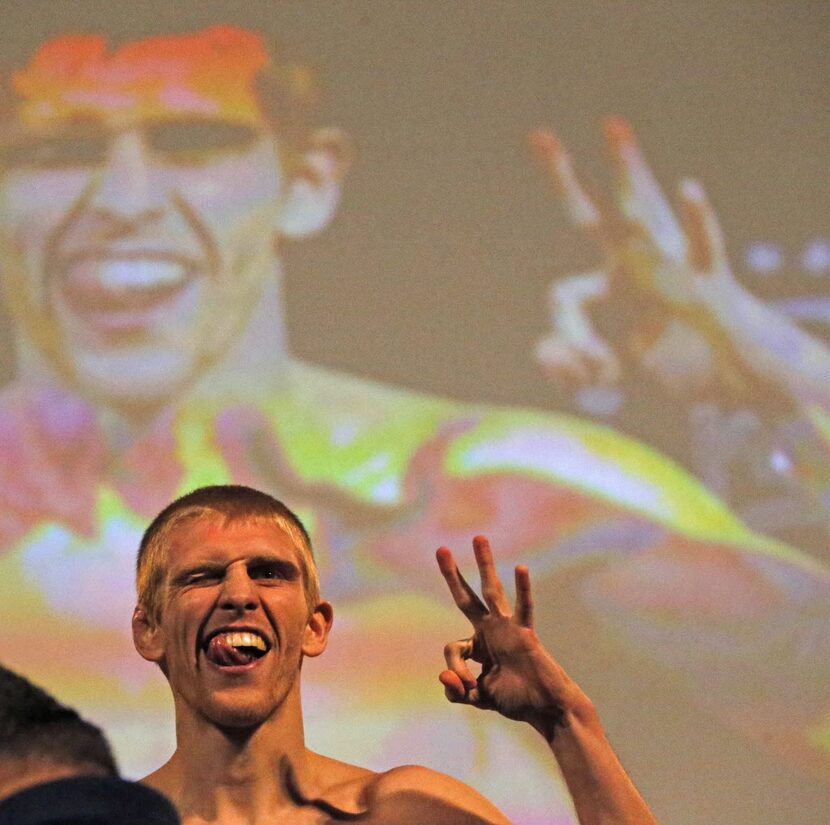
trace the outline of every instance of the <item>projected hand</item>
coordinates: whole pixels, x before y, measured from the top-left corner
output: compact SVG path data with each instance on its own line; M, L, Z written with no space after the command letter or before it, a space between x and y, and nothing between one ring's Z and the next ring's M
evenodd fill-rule
M474 631L472 637L448 643L445 647L446 669L439 676L449 701L495 710L509 718L528 722L550 739L565 710L587 703L585 695L541 644L533 628L533 605L529 572L526 566L517 566L515 571L516 595L515 611L511 609L497 573L487 538L479 536L472 541L480 576L483 601L463 578L449 549L441 546L436 554L439 566L457 606L471 622ZM469 659L481 664L481 674L475 677L466 663Z
M698 306L701 299L699 284L701 280L715 278L732 279L719 224L699 182L689 179L681 183L678 194L678 219L644 158L630 126L622 118L607 118L605 125L605 135L614 176L614 208L589 195L577 176L568 153L551 129L538 129L531 136L531 140L549 175L559 190L563 204L573 225L601 249L606 259L605 269L614 276L639 287L669 308L685 310Z
M607 302L616 309L620 303L628 331L624 339L600 342L615 360L618 373L621 356L633 358L674 393L685 394L708 387L714 376L713 367L717 356L719 368L735 384L732 348L725 346L719 327L725 320L713 307L723 303L723 291L734 290L736 282L730 270L718 221L698 181L684 180L679 189L678 218L645 161L630 127L621 118L608 118L604 128L615 181L613 206L590 196L576 174L570 155L551 129L537 129L530 137L545 169L556 186L572 224L600 249L604 257L605 287L590 300ZM549 375L559 380L567 377L561 354L569 324L562 312L551 311L552 332L538 344L536 355ZM551 288L561 295L572 278L568 278ZM603 355L603 363L612 364L612 357Z

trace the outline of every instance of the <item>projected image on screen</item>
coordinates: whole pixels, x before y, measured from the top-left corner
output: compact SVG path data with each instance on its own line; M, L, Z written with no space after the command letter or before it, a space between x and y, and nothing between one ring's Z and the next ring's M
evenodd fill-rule
M615 742L658 812L720 811L733 822L729 770L744 793L766 788L817 809L830 774L827 535L830 470L830 349L776 303L754 293L733 273L715 209L700 182L687 180L675 204L663 195L631 125L616 117L605 124L615 206L591 194L575 153L547 125L532 134L538 165L599 268L560 278L551 286L551 325L538 345L539 382L549 382L567 411L463 403L307 363L292 354L285 339L283 246L326 230L337 214L353 153L349 137L315 122L316 80L309 68L288 63L260 31L226 24L119 39L92 32L48 37L9 72L0 161L0 248L4 294L17 362L0 400L0 657L106 727L127 774L144 775L169 757L172 747L172 709L163 676L134 652L130 633L136 548L147 522L174 497L203 484L239 482L268 491L298 511L312 536L325 594L336 610L331 648L302 669L307 733L312 748L375 769L422 762L479 787L517 823L576 822L542 739L495 716L447 705L437 680L443 642L464 631L432 561L437 545L466 548L475 533L488 535L506 571L521 561L534 571L541 635L595 699ZM691 775L712 785L710 808L683 805ZM675 758L689 769L674 785L666 763Z

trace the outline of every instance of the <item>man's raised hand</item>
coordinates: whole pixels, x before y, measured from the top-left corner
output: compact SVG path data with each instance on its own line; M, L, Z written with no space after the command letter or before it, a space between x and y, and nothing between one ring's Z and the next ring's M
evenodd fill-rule
M480 535L472 541L481 580L481 598L463 578L448 547L438 548L437 561L455 602L474 627L471 637L446 644L445 653L448 668L439 675L449 700L499 712L505 716L530 723L547 739L571 794L580 825L656 825L656 821L607 741L592 703L541 644L533 629L533 604L529 572L523 564L515 568L516 599L513 611L497 574L488 540ZM466 664L470 659L481 664L481 674L476 678Z
M436 555L439 567L456 604L472 624L473 634L468 638L451 642L445 646L446 669L439 676L448 700L485 709L492 709L509 718L528 722L548 738L552 738L556 726L567 711L589 704L589 700L542 645L533 628L533 603L529 570L523 564L515 568L516 602L512 609L496 570L488 539L478 535L472 542L481 581L481 598L462 576L451 551L445 547L439 548ZM469 659L482 665L480 674L476 677L468 666Z

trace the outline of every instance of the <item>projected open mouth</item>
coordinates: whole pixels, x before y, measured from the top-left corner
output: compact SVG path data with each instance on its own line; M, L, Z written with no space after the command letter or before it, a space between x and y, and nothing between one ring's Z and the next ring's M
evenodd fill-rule
M138 332L151 325L160 314L183 312L191 303L197 288L199 268L192 259L170 253L140 250L136 251L96 251L74 255L60 262L55 270L59 276L53 280L52 287L72 314L86 326L99 333L109 334Z
M219 630L209 635L202 648L208 661L219 667L226 668L249 666L255 663L267 654L271 647L267 639L256 630Z

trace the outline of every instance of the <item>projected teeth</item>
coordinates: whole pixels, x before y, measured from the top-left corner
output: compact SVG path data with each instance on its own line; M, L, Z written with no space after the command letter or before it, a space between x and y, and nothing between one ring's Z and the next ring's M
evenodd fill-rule
M172 286L176 285L184 281L186 276L185 269L180 263L170 261L150 260L125 260L123 261L109 261L100 265L98 276L101 286L110 290L149 289Z

